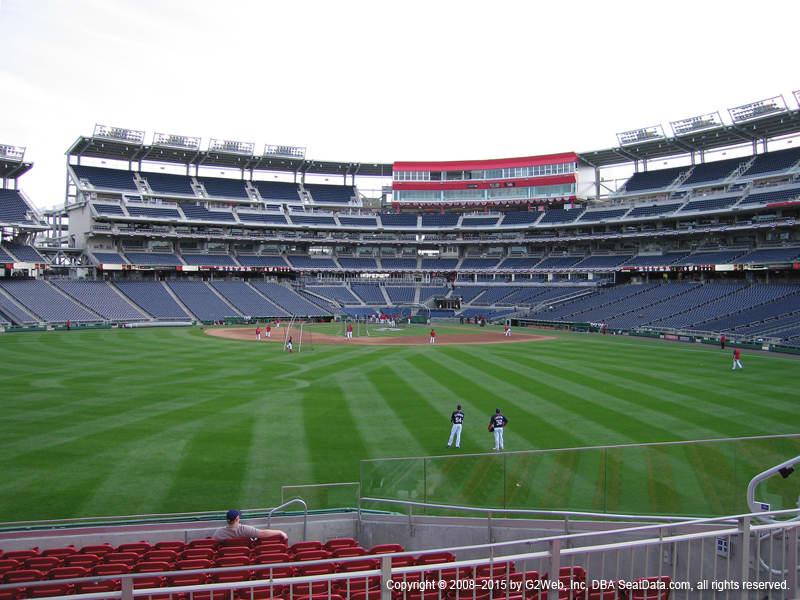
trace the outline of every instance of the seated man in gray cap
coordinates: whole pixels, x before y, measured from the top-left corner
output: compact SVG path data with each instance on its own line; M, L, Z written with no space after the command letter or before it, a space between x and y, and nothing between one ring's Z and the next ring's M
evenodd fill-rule
M289 540L286 533L280 530L268 529L260 529L240 523L241 511L236 509L232 509L227 512L226 518L227 520L227 525L218 529L214 532L213 537L218 540L222 540L232 538L266 538L276 535L280 535L285 542Z

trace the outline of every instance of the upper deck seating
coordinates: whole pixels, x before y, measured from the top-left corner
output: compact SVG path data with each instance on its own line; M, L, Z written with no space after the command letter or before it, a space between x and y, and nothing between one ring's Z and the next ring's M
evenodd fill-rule
M421 268L427 270L433 270L438 271L455 269L458 262L458 258L423 258L421 262Z
M316 305L310 302L287 287L276 283L275 282L253 282L253 286L278 306L282 308L292 315L303 316L327 316L330 314Z
M423 303L435 296L445 296L450 290L450 288L446 286L421 286L420 289L419 302Z
M245 266L272 268L288 268L289 265L282 256L269 256L247 255L243 255L239 254L237 258L240 265Z
M516 212L509 212L505 213L501 221L501 225L526 225L534 223L544 214L540 211L518 211Z
M413 270L417 269L417 259L405 258L382 258L380 261L383 269L392 270Z
M210 177L198 177L197 179L203 186L207 194L211 197L219 197L230 198L249 199L244 180L229 179Z
M455 286L452 297L462 297L462 304L468 304L478 296L487 290L488 288L484 286Z
M119 253L113 252L92 252L92 256L93 256L97 264L127 264L127 261Z
M125 257L131 264L140 265L165 266L176 266L184 264L177 255L170 253L133 252L125 252Z
M452 213L447 213L443 214L423 214L422 218L421 227L452 228L457 225L460 215Z
M103 317L108 320L123 321L140 321L149 319L146 315L124 300L106 281L58 280L53 283L64 292Z
M131 217L144 217L153 219L172 220L182 219L182 218L177 208L172 208L149 205L135 205L129 204L127 207L128 212Z
M71 300L66 296L57 291L46 282L41 280L6 280L0 282L0 286L11 295L30 312L38 316L43 321L55 323L62 323L67 321L76 322L97 322L103 319L99 316L91 313Z
M670 168L651 171L647 171L634 173L624 186L624 192L639 192L647 190L655 190L665 188L669 186L683 173L690 169L690 165Z
M500 270L511 269L524 270L528 270L532 269L542 260L541 257L513 257L504 259L496 268Z
M624 208L622 209L594 210L587 210L579 217L578 222L595 222L605 220L619 219L630 209Z
M676 211L682 203L672 202L670 203L658 204L639 206L634 207L624 218L625 219L640 218L666 215Z
M685 204L680 210L680 212L707 211L714 210L720 210L732 206L740 198L736 196L723 196L725 197L705 198L692 200Z
M488 306L497 303L507 296L522 289L516 286L496 286L494 287L488 287L485 292L478 297L474 299L472 303L478 305L484 305Z
M4 189L0 189L0 223L24 223L29 224L34 221L28 217L28 213L32 213L32 209L17 190Z
M800 148L790 148L788 149L765 153L757 156L751 165L742 175L743 177L748 176L754 176L769 173L782 171L788 169L800 160Z
M77 177L82 180L87 180L93 186L100 189L121 190L139 192L134 179L133 172L119 169L110 169L98 167L79 165L71 165L71 167Z
M125 213L121 205L117 204L108 204L92 203L91 205L95 210L99 217L101 215L120 216L125 216Z
M373 258L363 258L339 257L338 260L339 265L344 269L364 269L377 270L377 261Z
M706 182L722 180L726 178L749 161L751 157L736 158L697 164L690 175L682 184L682 186L688 186Z
M379 216L383 227L395 227L416 228L418 215L417 214L399 213L384 213Z
M153 192L166 195L196 196L191 184L191 179L187 176L163 173L144 172L139 175L145 179Z
M559 257L548 257L541 261L536 267L538 269L550 269L569 268L573 267L585 257L579 256L563 256Z
M688 256L690 252L668 252L660 255L637 255L630 259L624 266L664 266L673 264Z
M254 181L253 184L258 191L262 199L266 200L277 201L300 202L299 189L297 184L289 182L273 181Z
M500 260L496 258L464 258L458 270L482 270L495 268Z
M273 214L267 213L260 213L246 212L239 210L238 212L239 220L243 222L266 223L287 224L288 222L284 214L277 213Z
M408 303L413 302L415 293L415 288L406 286L402 287L394 286L386 286L386 292L390 300L393 304L402 303ZM420 302L424 302L423 301L420 297Z
M631 255L599 255L595 256L590 256L572 266L576 268L611 268L622 264L633 257Z
M800 259L800 248L770 248L766 249L757 249L735 259L738 264L761 264L772 263L793 262L797 259Z
M130 281L118 280L113 283L119 290L145 311L157 319L172 320L189 320L190 316L185 312L166 290L161 282L153 281Z
M333 216L327 215L306 214L300 213L292 213L291 218L292 222L297 225L335 225L335 221Z
M545 210L541 219L537 224L539 225L546 224L559 224L570 223L580 217L583 211L579 209L560 209L562 210L555 209Z
M307 290L335 301L341 304L348 305L360 305L361 301L353 295L347 287L338 285L340 286L307 286Z
M469 216L463 216L461 227L465 228L468 227L479 227L483 228L496 226L500 218L499 216L489 216L485 217Z
M223 296L240 312L244 315L256 318L275 317L289 316L287 312L272 303L246 283L242 281L216 281L211 283L215 290Z
M329 258L314 258L307 256L289 256L288 260L293 267L297 269L338 269L333 259Z
M347 204L357 195L354 187L350 185L340 185L308 184L304 184L305 190L310 193L315 203L324 203Z
M785 189L770 191L759 191L761 188L754 188L749 195L742 200L741 204L768 204L792 201L800 199L800 187L790 187Z
M171 290L190 311L202 321L212 321L238 317L242 316L223 302L203 281L191 281L174 280L166 282Z
M48 263L32 246L17 244L8 242L8 243L3 244L3 249L17 258L20 262L38 263Z
M228 210L223 210L219 209L211 210L199 205L189 203L185 203L180 206L187 220L227 222L235 222L235 218L232 212Z
M736 258L744 253L744 251L738 250L727 250L729 251L707 252L698 252L681 259L673 264L680 265L703 265L726 264L733 264Z
M343 226L353 226L360 227L377 228L377 218L373 216L349 216L341 215L338 217L339 223Z
M226 254L191 253L185 253L181 255L186 265L201 266L237 266L237 264L231 256Z

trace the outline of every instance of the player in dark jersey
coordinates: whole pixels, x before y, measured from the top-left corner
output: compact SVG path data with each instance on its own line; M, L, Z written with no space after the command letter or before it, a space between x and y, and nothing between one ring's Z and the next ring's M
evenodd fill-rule
M456 410L451 415L451 422L452 424L450 436L447 445L448 449L451 446L455 436L455 447L460 449L460 440L464 415L461 405L459 403Z
M495 414L490 418L489 425L489 429L494 432L495 444L494 450L504 450L504 445L503 432L505 427L509 421L506 416L502 414L499 408L497 408Z

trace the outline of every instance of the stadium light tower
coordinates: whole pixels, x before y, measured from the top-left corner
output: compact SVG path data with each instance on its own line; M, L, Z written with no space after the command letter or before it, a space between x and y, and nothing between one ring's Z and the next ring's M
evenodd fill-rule
M662 126L659 124L652 126L644 127L639 129L618 133L616 134L620 145L623 146L629 145L661 139L666 139Z
M94 130L93 137L98 138L104 138L119 141L132 143L138 145L143 145L145 133L144 131L116 127L112 127L104 125L96 124Z
M201 137L186 136L182 135L158 133L154 133L153 140L153 146L193 150L199 150L201 141Z
M214 152L230 154L236 154L246 156L253 156L254 152L255 144L253 143L230 140L221 140L213 138L209 141L208 152Z
M676 121L671 121L670 125L675 136L718 127L722 126L722 121L719 112L715 112Z
M794 91L793 94L798 105L799 108L800 106L800 90L796 90L798 91Z
M736 107L728 109L731 118L734 123L738 123L761 117L770 114L788 111L787 106L782 94L775 97L757 101Z
M27 147L22 147L3 144L0 144L0 160L16 162L22 162Z
M280 145L266 144L264 148L263 157L278 157L287 158L304 159L306 154L306 148L286 145Z

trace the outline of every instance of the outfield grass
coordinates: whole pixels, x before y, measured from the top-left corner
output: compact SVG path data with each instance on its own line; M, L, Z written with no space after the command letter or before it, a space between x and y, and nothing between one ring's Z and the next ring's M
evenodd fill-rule
M278 502L281 485L359 480L359 459L456 453L446 449L450 412L461 402L466 414L461 453L488 452L493 442L485 426L497 406L511 419L506 434L506 450L519 450L747 436L798 432L797 387L800 362L792 357L743 352L744 370L731 371L731 353L717 348L622 337L546 332L558 338L545 342L429 347L320 345L289 355L278 345L209 337L196 327L12 334L0 336L3 417L0 424L0 521L265 507ZM664 512L680 512L674 490L687 488L686 478L725 477L731 460L723 452L680 457L653 451L638 456L607 453L603 458L565 454L548 462L521 457L431 462L442 481L433 499L442 500L452 480L464 482L453 494L463 501L497 501L485 491L493 486L494 460L517 461L504 467L520 481L511 481L514 506L536 501L563 502L557 490L570 489L570 501L580 505L602 485L605 507L613 495L628 502L645 492ZM645 491L619 474L626 463L643 477ZM722 486L718 495L745 492ZM436 328L440 337L454 326ZM685 471L681 459L698 468Z

